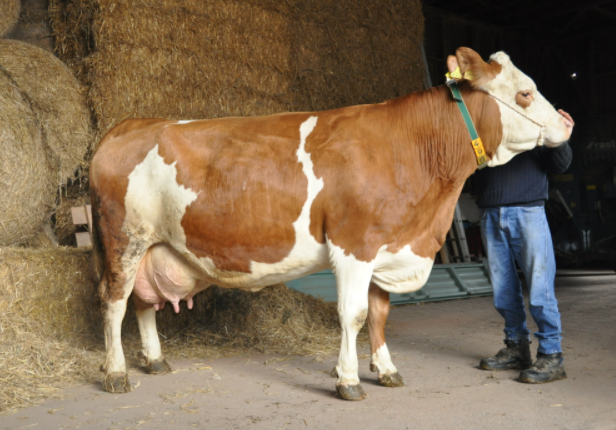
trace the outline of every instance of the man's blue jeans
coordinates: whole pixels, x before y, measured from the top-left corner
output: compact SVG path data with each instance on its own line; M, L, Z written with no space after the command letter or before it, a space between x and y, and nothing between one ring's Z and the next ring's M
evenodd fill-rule
M524 305L520 280L517 275L515 261L520 266L530 290L530 312L539 329L534 335L539 341L538 352L549 354L561 352L561 320L554 291L555 261L551 236L546 219L544 207L509 207L487 208L481 220L481 231L489 262L490 275L494 293L494 304L497 310L505 320L505 333L508 340L518 340L531 337L526 324L526 313Z

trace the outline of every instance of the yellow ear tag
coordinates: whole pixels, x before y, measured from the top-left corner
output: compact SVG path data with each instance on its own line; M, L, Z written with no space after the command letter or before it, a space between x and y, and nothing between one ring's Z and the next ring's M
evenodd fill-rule
M463 78L459 67L457 67L453 72L449 72L445 75L447 79L461 79Z
M471 70L467 70L464 75L464 78L470 81L475 79L474 75Z

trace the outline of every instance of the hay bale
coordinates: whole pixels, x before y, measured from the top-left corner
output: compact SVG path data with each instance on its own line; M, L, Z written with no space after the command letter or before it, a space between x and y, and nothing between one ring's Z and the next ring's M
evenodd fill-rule
M96 13L95 6L90 0L50 0L48 11L55 45L54 52L73 72L75 77L83 84L88 85L86 59L91 54L94 44L92 28L93 18Z
M0 246L5 246L24 243L36 236L43 223L49 220L55 204L54 174L47 161L42 134L28 102L9 76L0 68L0 140Z
M260 115L290 110L289 87L291 71L289 65L290 45L284 41L289 38L288 21L281 14L238 2L190 0L186 1L152 2L148 4L100 2L100 14L98 19L97 50L88 60L91 88L89 93L98 123L100 136L123 119L131 117L158 117L184 119Z
M78 72L90 88L89 98L97 120L99 137L125 117L160 117L180 119L262 115L284 111L307 111L327 109L362 103L378 102L422 88L423 72L420 50L423 34L423 19L419 0L404 2L370 2L363 0L285 0L215 0L204 2L197 0L150 0L142 2L120 2L109 0L52 0L51 17L56 37L56 52Z
M0 64L27 97L45 135L45 141L49 149L52 166L57 168L57 177L53 182L59 186L75 176L75 171L84 161L84 157L91 141L90 117L80 85L63 63L50 53L38 47L17 40L0 40Z
M91 352L91 332L102 330L99 306L94 288L89 280L89 252L67 248L33 250L29 249L0 248L0 327L0 381L0 412L9 408L28 406L52 395L61 388L80 382L93 381L99 378L97 368L101 361L101 350Z
M7 382L0 385L0 410L29 405L52 395L60 387L99 380L98 367L104 358L104 346L101 307L96 291L89 278L90 250L60 247L51 249L32 249L0 248L0 328L0 380ZM335 305L287 288L282 284L255 293L212 287L196 296L193 310L188 310L183 302L180 314L174 314L171 305L157 313L157 327L161 337L163 352L169 358L183 357L204 359L256 351L283 354L334 354L340 346L340 330ZM123 325L123 344L129 367L141 366L136 357L141 345L134 309L130 303ZM362 344L367 344L366 333L362 332L359 339Z
M4 37L12 31L19 19L19 14L21 10L21 0L2 0L0 3L0 37Z

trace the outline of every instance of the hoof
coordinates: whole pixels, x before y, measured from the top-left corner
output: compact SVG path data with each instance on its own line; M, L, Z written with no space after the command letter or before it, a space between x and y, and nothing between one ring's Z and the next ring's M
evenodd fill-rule
M147 364L145 369L147 373L152 374L163 374L171 372L171 368L164 358L159 360L153 361Z
M387 387L401 387L405 386L403 379L397 371L396 373L388 375L386 374L378 375L378 380L381 385Z
M378 372L378 368L375 364L371 363L370 366L370 371L373 372Z
M367 396L360 384L355 385L337 385L336 388L338 395L342 398L346 400L359 401L364 400Z
M129 381L127 373L113 373L106 375L102 383L102 387L104 391L111 393L126 393L132 391L132 388Z
M338 368L334 367L330 374L331 377L334 378L338 378L339 376L337 370L337 369Z

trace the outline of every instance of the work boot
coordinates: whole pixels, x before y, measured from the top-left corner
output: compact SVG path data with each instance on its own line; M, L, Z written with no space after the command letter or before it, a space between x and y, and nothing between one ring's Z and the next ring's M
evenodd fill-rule
M562 353L557 353L549 354L537 353L537 361L529 368L521 372L520 377L521 382L536 384L542 383L546 383L566 378L567 376L564 367Z
M493 357L485 358L480 361L480 368L487 370L496 371L514 369L528 369L532 363L529 344L531 342L527 339L522 339L516 342L516 341L507 339L505 340L506 348L502 349Z

